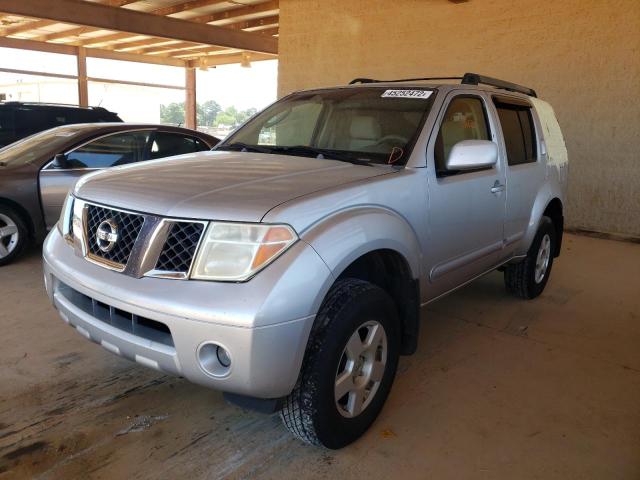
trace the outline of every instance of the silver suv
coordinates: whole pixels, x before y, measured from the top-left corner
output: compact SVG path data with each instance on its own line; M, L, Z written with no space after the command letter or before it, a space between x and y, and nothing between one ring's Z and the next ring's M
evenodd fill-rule
M358 78L353 85L292 93L253 117L211 152L204 152L137 165L124 166L83 177L68 197L60 219L43 246L46 289L61 317L85 337L114 353L160 371L182 376L193 382L224 391L229 401L265 412L279 411L286 427L303 441L332 448L342 448L363 434L379 414L392 386L399 358L416 350L421 307L493 269L503 269L507 291L525 300L540 296L548 280L554 258L560 253L567 174L566 148L552 108L527 87L468 73L456 84L430 78L386 82Z

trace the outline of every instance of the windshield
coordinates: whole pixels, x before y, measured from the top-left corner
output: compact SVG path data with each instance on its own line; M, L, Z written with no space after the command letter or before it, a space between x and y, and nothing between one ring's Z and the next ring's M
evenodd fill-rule
M26 165L39 158L45 153L51 150L57 150L58 147L68 142L70 137L76 134L81 129L71 126L63 126L37 133L0 149L0 167L5 166L9 166Z
M347 88L298 93L287 97L264 110L218 146L217 150L239 150L329 158L347 161L400 165L405 165L431 105L433 91L429 89L409 88L368 87L364 88Z

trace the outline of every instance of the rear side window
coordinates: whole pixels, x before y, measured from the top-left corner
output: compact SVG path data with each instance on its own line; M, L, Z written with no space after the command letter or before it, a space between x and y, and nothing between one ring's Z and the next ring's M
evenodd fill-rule
M70 168L104 168L132 163L144 160L144 154L150 133L149 131L139 131L135 132L125 132L111 135L97 139L78 148L67 155L67 162Z
M13 110L9 108L0 108L0 148L9 144L15 141L15 136L13 114Z
M196 138L175 133L161 132L157 132L151 146L150 159L156 159L178 155L197 152L202 150Z
M59 125L59 124L54 123L50 117L44 109L21 107L15 110L15 133L17 138L23 138L33 134Z
M483 101L479 97L460 96L454 98L449 104L439 130L435 145L434 156L437 176L449 175L460 173L456 171L447 171L446 166L446 161L454 145L465 140L491 140L490 132L484 107Z
M526 106L506 103L501 101L495 101L496 107L503 133L508 163L510 166L528 163L534 163L537 159L537 140L531 110L531 108Z

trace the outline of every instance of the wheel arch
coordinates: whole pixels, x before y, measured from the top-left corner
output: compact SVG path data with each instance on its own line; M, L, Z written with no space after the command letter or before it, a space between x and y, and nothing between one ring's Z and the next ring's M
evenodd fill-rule
M534 239L543 216L548 216L554 224L557 239L556 246L554 253L555 257L559 257L564 227L564 206L561 197L555 189L547 183L538 193L534 201L526 230L517 254L522 255L526 254Z
M558 257L560 254L563 235L564 227L564 223L563 206L562 202L558 197L554 197L547 205L542 215L549 217L553 222L556 235L556 244L554 253L554 257Z
M416 351L419 328L420 307L419 280L421 276L420 248L416 234L407 221L396 212L383 208L367 207L347 210L335 214L309 229L302 235L302 239L311 245L325 262L332 273L334 280L325 292L320 293L323 299L336 281L345 278L356 278L376 284L387 292L396 304L401 323L402 354L410 354Z

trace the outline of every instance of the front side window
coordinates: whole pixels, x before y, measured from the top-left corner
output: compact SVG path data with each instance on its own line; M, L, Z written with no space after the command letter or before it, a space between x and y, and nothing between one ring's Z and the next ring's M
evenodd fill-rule
M406 163L432 103L432 89L365 87L304 92L287 97L263 111L218 146L217 150L252 150L261 152L334 159L347 161L402 165Z
M489 127L483 101L477 97L460 96L454 98L448 105L445 115L441 123L434 150L434 155L436 171L439 176L455 174L459 171L448 171L446 167L446 161L454 145L465 140L491 140Z
M138 131L136 132L127 132L119 133L99 138L82 146L71 152L67 156L67 160L68 168L105 168L133 163L144 160L144 154L146 145L151 131Z
M537 141L530 107L521 105L511 104L496 101L496 107L502 130L505 144L508 165L512 166L522 164L535 162L537 158Z

